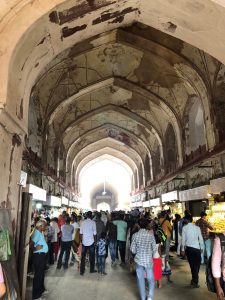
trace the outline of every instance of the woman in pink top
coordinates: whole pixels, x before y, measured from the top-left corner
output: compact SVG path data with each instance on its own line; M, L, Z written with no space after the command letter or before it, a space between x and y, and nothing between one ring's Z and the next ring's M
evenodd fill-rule
M5 286L3 273L1 263L0 265L0 298L4 295L6 291L6 287Z
M217 296L219 300L223 300L225 299L224 286L221 286L220 280L221 276L221 272L223 277L223 282L225 282L225 265L222 271L221 268L222 255L221 250L221 245L219 237L217 237L214 242L213 252L212 257L212 273L215 280L215 284Z

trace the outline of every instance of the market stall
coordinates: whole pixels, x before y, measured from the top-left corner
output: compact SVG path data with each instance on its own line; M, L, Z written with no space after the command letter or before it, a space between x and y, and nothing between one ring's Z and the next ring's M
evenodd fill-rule
M211 193L210 201L208 210L206 211L209 217L208 219L211 224L212 224L214 228L213 232L217 233L224 232L225 230L225 177L221 177L221 178L214 179L210 181Z
M43 189L32 184L27 184L25 188L23 188L23 192L27 192L26 193L32 194L32 206L33 210L37 210L40 211L42 209L43 205L46 201L46 190Z
M181 202L185 204L185 209L188 209L193 217L194 221L201 217L200 216L201 212L205 211L208 209L209 205L209 199L211 190L210 185L203 185L205 186L200 186L195 188L182 191L179 191L179 198Z
M171 216L175 217L175 214L178 214L183 215L183 214L185 207L184 203L180 202L179 197L179 192L178 190L174 190L174 191L169 192L161 195L162 204L162 208L163 210L167 210L170 209L171 211Z
M51 195L49 196L47 196L46 201L44 204L44 208L46 209L47 213L47 214L50 218L57 217L58 217L60 213L61 203L61 198Z
M157 217L158 213L162 211L161 199L159 197L157 198L151 199L149 200L150 204L150 210L152 217Z

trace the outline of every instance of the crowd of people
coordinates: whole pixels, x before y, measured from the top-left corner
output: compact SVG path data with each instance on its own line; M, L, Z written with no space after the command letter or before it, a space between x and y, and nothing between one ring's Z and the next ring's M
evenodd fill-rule
M194 224L190 213L186 210L183 217L177 214L173 220L170 209L162 212L157 217L151 218L148 213L143 214L138 212L126 214L122 211L109 213L105 212L90 212L77 216L74 212L70 215L64 211L58 218L46 219L36 217L34 221L30 244L32 255L32 266L34 274L33 283L33 299L43 299L48 292L45 288L44 282L45 272L49 266L56 264L56 269L65 269L76 264L81 276L85 276L87 262L89 263L90 273L96 273L106 277L106 259L110 253L112 269L118 264L122 266L128 266L131 271L136 271L140 300L153 300L155 287L162 288L162 276L166 277L168 283L172 283L170 260L171 239L173 238L177 255L182 259L187 259L190 267L191 279L190 288L199 288L199 275L200 265L211 258L211 240L209 236L209 230L214 228L207 221L205 212L201 212L201 218ZM221 275L221 256L220 239L216 238L212 258L212 271L215 278L217 295L220 300L224 299L224 285L219 279ZM222 272L225 279L225 272L223 268ZM148 286L146 291L146 281Z

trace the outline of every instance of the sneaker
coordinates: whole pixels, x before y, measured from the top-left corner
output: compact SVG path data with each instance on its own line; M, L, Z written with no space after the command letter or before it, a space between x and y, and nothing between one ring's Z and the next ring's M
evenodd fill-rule
M97 273L97 270L92 270L94 271L90 271L90 273Z
M45 300L47 299L43 296L39 297L41 298L34 299L37 300Z
M103 272L102 275L107 275L107 273L105 272Z
M201 285L194 283L192 280L191 282L191 287L195 288L199 288L200 286Z
M152 300L152 298L148 297L147 300Z
M27 274L27 277L32 278L30 279L34 278L34 273L31 272Z
M49 294L49 290L45 289L45 290L42 295L42 296L46 296L45 295Z

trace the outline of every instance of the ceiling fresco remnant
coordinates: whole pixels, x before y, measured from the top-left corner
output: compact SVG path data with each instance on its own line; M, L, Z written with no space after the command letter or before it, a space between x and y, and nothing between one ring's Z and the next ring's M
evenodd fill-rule
M4 0L0 12L0 34L2 42L0 46L0 63L4 62L0 71L0 122L2 110L10 116L26 136L26 150L35 156L41 167L45 167L72 189L79 190L79 174L88 163L107 154L124 161L131 169L135 180L133 188L136 191L155 184L167 176L181 169L197 157L212 153L224 141L225 135L224 103L225 67L225 47L221 40L225 26L225 20L219 12L220 5L214 0L183 1L155 0L61 0L47 1L43 4L35 0ZM217 43L208 43L209 35L214 36ZM215 18L220 21L218 26L215 22Z
M112 149L118 149L118 143L123 147L130 148L133 152L132 161L137 154L139 158L135 160L138 183L134 184L139 188L149 182L153 182L182 166L187 155L198 150L200 145L210 150L215 144L216 135L212 134L214 127L209 97L218 63L215 59L202 51L143 24L137 23L130 26L113 30L102 35L97 35L79 43L63 51L44 67L32 88L30 100L36 108L33 114L39 122L38 129L32 124L34 120L28 119L32 133L28 139L28 146L35 152L33 137L37 137L43 150L43 160L53 168L59 170L66 167L60 174L64 174L65 179L71 186L75 185L79 189L77 177L80 171L80 160L85 161L85 154L90 157L92 153L98 154L100 145L105 149L106 143L110 143ZM203 108L201 117L205 127L203 136L200 140L193 126L187 131L187 120L191 119L192 107L191 102L194 97L198 100L199 105ZM74 9L61 13L52 12L49 21L61 25L69 24L78 17ZM122 17L119 11L114 14L103 14L92 22L96 23ZM189 153L184 148L184 144L188 147L188 141L193 141ZM85 10L93 9L86 5ZM175 29L170 23L171 30ZM61 152L60 160L57 158Z

